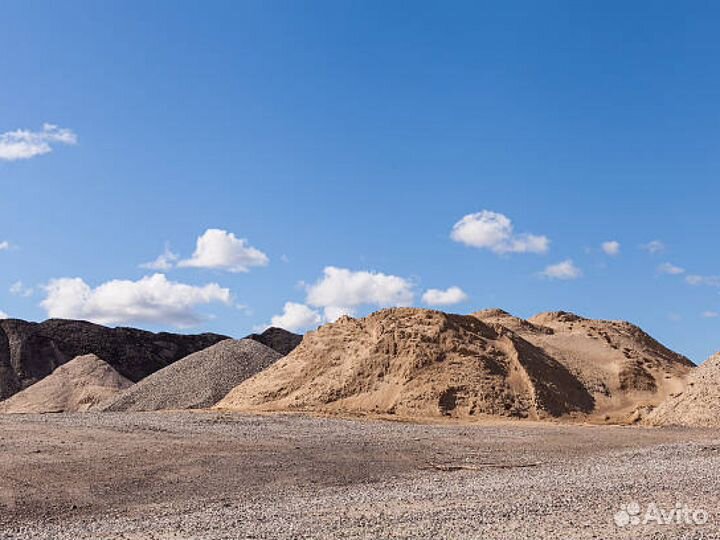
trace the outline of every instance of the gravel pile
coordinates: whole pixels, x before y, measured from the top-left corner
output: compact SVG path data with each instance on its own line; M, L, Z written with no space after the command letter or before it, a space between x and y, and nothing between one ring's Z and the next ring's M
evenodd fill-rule
M104 411L145 411L175 409L196 409L210 407L219 401L233 388L245 380L275 363L281 356L278 352L253 340L236 340L228 339L184 358L144 379L99 408Z

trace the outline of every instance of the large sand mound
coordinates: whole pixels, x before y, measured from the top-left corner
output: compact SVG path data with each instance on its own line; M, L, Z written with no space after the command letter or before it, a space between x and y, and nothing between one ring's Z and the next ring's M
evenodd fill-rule
M50 375L7 400L0 403L0 413L45 413L85 411L114 396L123 390L131 386L132 382L122 376L108 364L96 356L91 354L78 357L59 367Z
M41 323L28 322L17 319L0 320L0 399L5 399L44 378L59 366L78 356L92 354L99 356L125 377L133 381L137 381L177 360L228 338L217 334L183 335L168 333L154 333L132 328L110 328L83 321L51 319Z
M503 326L483 323L476 317L445 314L441 312L408 308L396 308L378 312L359 320L346 317L307 334L298 348L271 367L236 388L216 407L251 410L298 410L341 413L395 414L399 417L430 417L437 416L470 417L487 415L532 418L544 418L591 411L594 400L580 382L561 364Z
M659 406L648 416L646 423L650 425L675 425L701 427L720 427L720 352L707 360L694 371L688 379L685 391L671 396Z
M636 326L626 322L587 319L568 312L551 312L538 315L526 321L515 317L501 310L485 310L474 315L486 322L494 322L510 328L531 343L559 362L578 378L593 396L595 403L594 415L614 421L638 421L646 411L662 402L667 396L683 390L687 376L694 366L691 361L665 347Z
M155 373L144 379L101 407L104 411L144 411L174 409L194 409L210 407L216 403L238 384L274 363L281 357L280 353L253 340L236 340L228 339L201 351L194 353Z

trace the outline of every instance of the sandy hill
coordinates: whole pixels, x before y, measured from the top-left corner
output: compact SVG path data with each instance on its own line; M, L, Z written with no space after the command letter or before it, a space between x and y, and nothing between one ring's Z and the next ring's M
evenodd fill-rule
M688 379L685 391L671 396L656 408L646 419L646 423L650 425L675 425L699 427L720 427L720 352L707 360L694 371Z
M59 366L78 356L89 354L95 354L106 361L122 375L133 381L137 381L187 355L215 344L228 337L214 334L182 335L167 333L154 333L131 328L110 328L82 321L53 319L40 323L33 323L15 319L0 320L0 399L5 399L47 376Z
M687 376L694 366L690 360L666 348L635 325L626 322L595 320L587 319L568 312L551 312L538 315L528 320L519 319L501 310L494 309L473 314L481 320L506 326L562 364L576 377L593 396L595 403L595 415L602 418L609 416L612 421L638 420L647 409L656 406L668 396L683 390Z
M298 346L304 337L281 328L274 327L270 327L260 334L251 334L244 339L251 339L269 347L280 353L283 357L288 354Z
M173 409L189 409L206 408L215 404L233 388L245 380L276 362L283 355L253 340L236 340L228 339L201 351L194 353L153 374L134 385L112 400L104 404L100 409L107 411L143 411Z
M23 391L0 403L0 413L45 413L85 411L108 399L132 385L132 382L121 375L108 364L96 356L91 354L78 357L54 370L51 374Z
M306 335L298 348L269 368L235 388L217 407L250 410L296 410L368 414L394 414L400 417L430 417L437 416L470 417L486 415L531 418L544 418L591 411L593 404L592 397L583 386L565 367L542 351L503 326L483 322L472 316L451 315L436 311L408 308L396 308L377 312L363 319L343 318Z

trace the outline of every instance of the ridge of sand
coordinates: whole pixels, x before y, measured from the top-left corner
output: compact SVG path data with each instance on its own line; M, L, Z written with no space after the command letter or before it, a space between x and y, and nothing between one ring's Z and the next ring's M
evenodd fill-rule
M720 352L708 359L696 369L692 373L687 381L687 385L684 391L670 396L651 413L644 422L649 425L664 426L720 427Z
M57 368L48 376L23 391L0 403L0 413L45 413L86 411L131 386L132 382L121 375L108 364L94 354L80 356Z
M194 353L147 377L100 407L104 411L145 411L175 409L196 409L210 407L222 398L233 388L248 378L276 362L282 356L278 352L256 341L248 339L236 340L228 339L201 351Z
M561 363L578 378L593 396L595 403L594 415L601 419L619 422L636 422L651 409L673 394L682 391L687 377L695 366L689 359L668 349L635 325L624 321L593 320L571 313L562 311L542 313L526 321L504 314L490 313L486 311L474 314L482 320L490 320L509 326L525 339Z
M235 388L216 407L260 411L297 410L336 413L367 414L393 414L399 417L457 417L499 416L537 419L591 411L593 399L579 381L562 365L503 326L484 323L474 316L452 315L437 311L409 308L394 308L379 311L363 319L344 317L307 334L298 348L274 365Z

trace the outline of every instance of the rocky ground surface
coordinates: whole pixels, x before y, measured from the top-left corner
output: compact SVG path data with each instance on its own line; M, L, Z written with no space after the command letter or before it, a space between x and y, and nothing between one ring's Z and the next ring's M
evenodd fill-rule
M253 416L215 412L117 413L0 416L0 539L118 539L462 538L511 539L670 538L703 539L720 538L720 431L693 429L584 426L512 422L489 424L408 424L281 415ZM643 519L651 502L667 514L679 505L707 513L707 524L647 524L619 526L638 516L621 513L625 504Z

